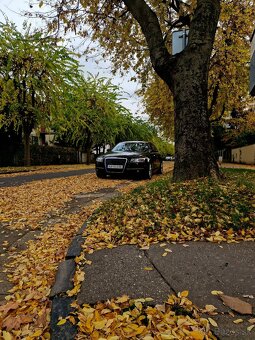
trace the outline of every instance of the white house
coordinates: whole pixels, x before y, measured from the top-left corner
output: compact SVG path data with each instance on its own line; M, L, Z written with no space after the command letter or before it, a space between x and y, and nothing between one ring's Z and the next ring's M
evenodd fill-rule
M250 145L233 149L231 151L231 158L232 162L236 163L251 164L255 164L255 144L251 145Z

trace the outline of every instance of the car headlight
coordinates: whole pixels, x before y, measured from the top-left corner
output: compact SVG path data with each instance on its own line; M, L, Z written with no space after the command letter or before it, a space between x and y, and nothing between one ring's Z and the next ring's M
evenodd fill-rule
M147 157L142 157L138 158L132 158L130 161L130 163L144 163L149 161L149 158Z
M96 162L103 162L104 160L105 159L101 156L100 156L96 158Z

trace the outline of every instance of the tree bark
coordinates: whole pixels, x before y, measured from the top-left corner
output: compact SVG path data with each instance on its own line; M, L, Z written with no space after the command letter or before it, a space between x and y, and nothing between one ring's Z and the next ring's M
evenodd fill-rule
M140 25L150 51L150 57L153 67L159 76L165 81L172 92L174 97L175 113L175 154L174 177L175 181L192 179L210 175L219 176L219 169L213 151L210 130L210 125L208 111L208 68L219 16L220 12L220 0L197 0L197 5L192 18L189 33L189 41L187 46L184 51L174 56L170 55L165 45L161 29L156 15L144 0L123 0L129 10Z
M24 150L24 165L26 166L30 166L31 164L30 147L30 133L32 132L27 129L25 129L23 130Z
M174 180L176 181L192 179L207 176L219 176L219 171L217 161L214 155L212 144L209 118L207 104L207 70L204 61L187 53L185 57L179 60L176 66L178 71L174 74L173 86L172 90L174 98L175 112L175 153Z

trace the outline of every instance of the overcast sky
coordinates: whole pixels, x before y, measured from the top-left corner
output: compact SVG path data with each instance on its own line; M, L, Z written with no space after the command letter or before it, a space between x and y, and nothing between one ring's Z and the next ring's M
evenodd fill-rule
M84 73L89 72L100 77L111 78L114 84L119 86L124 90L121 93L121 97L125 98L122 102L123 106L127 107L133 115L142 111L141 101L135 94L136 89L137 91L138 86L137 84L128 80L128 78L123 78L116 76L114 78L110 71L110 62L96 64L94 60L87 62L81 59L81 64L84 65ZM4 17L1 12L5 13L10 20L15 23L18 28L22 30L22 24L26 19L21 15L22 11L29 9L28 1L24 0L0 0L0 20L4 22ZM33 20L32 24L39 27L42 23L38 20ZM76 39L77 43L78 46L78 39Z

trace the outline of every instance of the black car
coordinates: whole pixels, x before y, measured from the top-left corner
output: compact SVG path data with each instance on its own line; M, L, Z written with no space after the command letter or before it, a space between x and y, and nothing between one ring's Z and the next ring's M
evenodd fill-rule
M151 178L153 173L162 173L163 169L163 161L158 151L154 145L150 142L140 141L126 141L118 144L112 149L110 153L97 157L96 162L96 173L99 178L104 178L108 175L127 174L142 175L146 178Z

